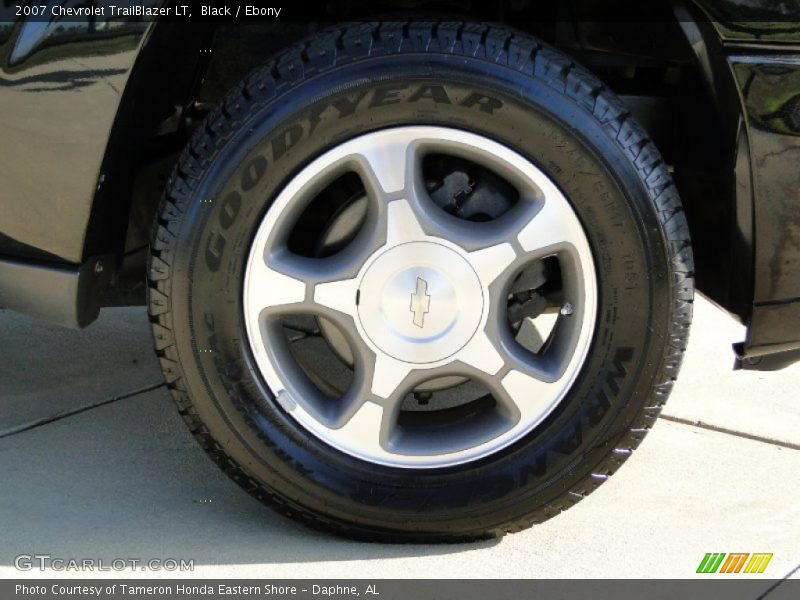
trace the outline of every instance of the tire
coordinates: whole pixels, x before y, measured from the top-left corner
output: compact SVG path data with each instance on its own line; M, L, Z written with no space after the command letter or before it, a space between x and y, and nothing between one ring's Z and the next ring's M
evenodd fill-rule
M593 75L561 53L522 33L484 24L412 21L343 25L283 51L235 87L199 127L172 173L154 230L149 268L149 310L157 354L168 386L187 425L205 451L240 486L275 509L316 528L359 539L410 542L454 542L501 536L537 524L576 504L616 471L654 424L676 378L687 341L693 303L693 264L687 225L677 192L660 154L618 98ZM416 466L371 460L310 432L293 412L296 399L276 397L258 357L244 311L252 246L285 187L314 160L362 135L405 127L436 127L479 138L527 161L562 193L579 221L591 252L597 294L586 351L564 393L523 433L488 452L463 460ZM446 215L440 218L467 236L485 225L470 223L468 230ZM290 286L271 285L266 296L283 294ZM560 275L565 290L571 275ZM434 227L439 215L422 223Z

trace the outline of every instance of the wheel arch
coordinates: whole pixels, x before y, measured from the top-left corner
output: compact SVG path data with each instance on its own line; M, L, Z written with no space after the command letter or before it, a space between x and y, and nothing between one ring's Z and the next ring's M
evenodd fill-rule
M149 25L122 94L103 158L84 240L83 258L98 256L111 257L111 274L106 287L101 290L101 305L106 306L143 303L144 292L141 275L146 255L146 239L163 182L164 157L176 154L184 143L178 132L181 119L199 82L204 62L203 51L210 28L204 25L188 27L171 21L153 21Z

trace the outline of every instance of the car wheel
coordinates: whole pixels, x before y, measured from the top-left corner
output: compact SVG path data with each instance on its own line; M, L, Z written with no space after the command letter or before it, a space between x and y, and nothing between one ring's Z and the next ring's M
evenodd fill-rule
M497 536L545 520L580 501L618 468L654 423L675 379L687 339L693 293L691 248L679 197L658 151L616 96L568 57L520 32L478 24L405 22L343 25L284 51L237 86L199 128L172 174L154 233L149 274L149 306L158 357L181 414L204 449L243 488L279 510L317 527L358 538L392 541L455 541Z

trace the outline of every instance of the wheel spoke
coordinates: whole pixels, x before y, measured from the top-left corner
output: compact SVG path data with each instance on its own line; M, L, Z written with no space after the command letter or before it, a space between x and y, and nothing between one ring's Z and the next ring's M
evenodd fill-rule
M566 199L559 202L555 200L554 194L561 194L553 185L553 190L545 194L545 199L538 211L519 231L517 238L523 249L527 252L545 255L546 251L555 250L566 244L573 245L585 235L577 218L565 205Z
M560 386L559 382L547 382L530 374L513 368L501 380L499 389L495 386L496 399L508 409L517 413L522 421L530 421L538 415L547 414L549 406L558 400L555 393Z
M486 332L479 332L455 358L479 371L478 377L488 385L497 401L512 420L529 418L550 402L559 384L543 363L539 363L526 356L522 356L501 344L495 344ZM512 367L507 371L503 370L507 366Z
M360 164L362 173L373 193L380 195L388 195L409 190L413 181L413 175L415 166L413 158L414 148L412 143L414 139L403 129L384 132L381 144L359 145L356 151L356 157Z
M407 242L422 240L425 238L425 233L411 204L405 198L391 202L388 206L387 223L386 222L387 234L387 245L392 246L398 245Z
M326 308L350 316L356 315L357 269L358 263L353 260L352 254L363 251L357 248L352 252L344 252L328 258L310 258L297 255L287 251L282 251L272 254L269 259L251 273L250 290L264 297L263 308L274 314L305 312L312 314L327 314Z
M348 279L317 284L314 289L314 293L313 298L315 303L320 306L326 307L349 316L356 317L357 306L356 299L358 291L358 284L357 279Z
M462 348L454 358L488 375L492 376L498 373L505 363L504 358L490 338L484 331L478 331L463 349Z
M413 371L413 367L407 363L395 359L383 354L377 354L374 365L373 373L370 388L372 394L381 398L387 399L396 396L402 392L399 388L405 378Z
M516 258L516 253L513 247L510 243L502 243L469 253L469 261L482 283L486 286L490 285Z
M376 456L382 456L387 454L381 443L382 434L387 427L385 420L385 408L373 401L367 400L360 405L355 412L346 422L343 426L330 432L339 442Z
M411 383L404 387L403 382L413 370L410 366L385 355L378 354L373 361L361 361L361 373L357 372L353 387L342 397L345 407L336 423L332 425L331 435L344 442L362 448L366 447L372 455L390 456L385 447L395 426L398 409L403 398L410 389Z
M254 261L248 274L248 287L251 299L255 294L263 300L249 307L253 311L260 313L265 309L301 304L305 303L307 284L300 278L288 275L268 265L266 261Z

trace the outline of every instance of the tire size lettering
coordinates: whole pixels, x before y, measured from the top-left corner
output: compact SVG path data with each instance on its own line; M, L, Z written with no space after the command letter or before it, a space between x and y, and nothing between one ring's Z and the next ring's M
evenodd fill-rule
M622 257L622 261L624 270L625 290L628 291L632 291L638 289L639 285L639 274L636 268L636 263L633 256L631 254L627 254Z

